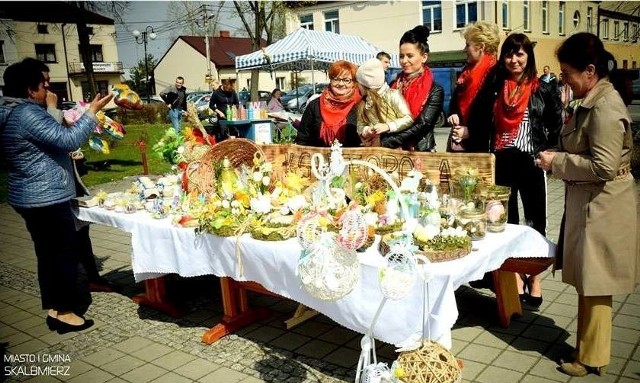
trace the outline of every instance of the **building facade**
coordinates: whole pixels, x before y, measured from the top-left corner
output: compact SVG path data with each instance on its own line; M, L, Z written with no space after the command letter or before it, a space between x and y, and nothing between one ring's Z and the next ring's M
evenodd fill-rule
M565 38L576 32L588 31L598 35L603 41L606 47L616 58L619 68L640 68L640 2L560 1L461 0L393 1L300 1L290 6L291 13L287 20L287 33L300 27L361 36L374 45L390 53L397 53L399 40L404 32L420 24L427 25L431 31L429 39L432 66L457 66L464 63L464 57L461 53L466 43L459 33L467 23L479 20L495 22L506 35L512 32L526 33L536 44L536 62L540 73L544 65L549 65L554 72L559 73L559 66L555 58L555 50Z
M25 3L3 3L0 7L0 21L5 28L0 33L0 77L9 65L27 57L39 58L50 68L51 90L57 94L60 101L79 101L91 98L86 72L80 54L78 33L76 25L77 15L77 8L70 9L68 5L57 5L41 9L29 6ZM114 20L91 12L85 12L90 35L90 44L96 88L100 93L106 93L110 86L121 82L123 67L119 59L116 45ZM0 87L4 86L4 81L0 79Z

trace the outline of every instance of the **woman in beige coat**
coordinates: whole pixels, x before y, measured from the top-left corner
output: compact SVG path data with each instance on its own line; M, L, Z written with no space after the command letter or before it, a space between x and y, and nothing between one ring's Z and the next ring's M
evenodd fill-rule
M632 293L639 281L638 220L635 182L630 172L630 160L633 147L629 116L623 100L608 80L608 75L615 65L612 55L604 49L602 42L594 34L578 33L568 38L558 49L557 54L564 80L571 86L575 98L583 100L565 122L560 134L559 151L540 152L537 161L538 165L565 181L565 209L564 240L561 244L564 257L561 265L563 281L576 287L579 298L578 309L577 343L572 362L561 363L560 369L570 376L584 376L591 372L602 375L610 361L612 317L612 295Z

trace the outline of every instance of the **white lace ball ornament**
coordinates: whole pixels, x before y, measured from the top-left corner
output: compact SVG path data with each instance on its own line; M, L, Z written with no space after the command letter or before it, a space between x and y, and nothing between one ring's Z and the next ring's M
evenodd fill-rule
M310 248L304 251L298 263L297 271L303 286L309 294L319 299L333 301L340 299L347 295L354 289L358 282L360 273L359 264L355 250L345 248L338 243L332 233L323 233L318 240L313 243Z
M349 249L357 249L363 246L367 240L368 232L367 222L363 213L356 209L346 211L341 218L342 226L337 239L341 245Z
M405 246L397 245L392 247L385 257L386 265L381 268L379 272L379 285L384 296L389 299L396 300L404 298L411 290L417 276L416 264L412 252Z

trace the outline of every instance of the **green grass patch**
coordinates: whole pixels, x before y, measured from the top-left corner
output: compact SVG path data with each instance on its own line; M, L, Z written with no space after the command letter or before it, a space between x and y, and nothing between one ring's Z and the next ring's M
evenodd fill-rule
M98 153L86 145L82 148L86 159L85 166L89 172L81 178L88 187L108 182L120 180L126 177L143 174L142 154L138 144L143 139L146 143L146 153L149 174L161 174L170 171L171 165L164 161L151 149L160 139L164 134L165 130L171 126L170 124L128 124L126 128L126 134L122 141L112 141L111 149L109 154ZM0 203L7 202L7 168L5 163L0 168Z

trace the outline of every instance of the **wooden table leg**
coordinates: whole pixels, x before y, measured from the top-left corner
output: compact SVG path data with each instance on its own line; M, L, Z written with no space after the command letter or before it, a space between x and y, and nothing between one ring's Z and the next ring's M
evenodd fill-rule
M522 307L519 298L515 273L510 271L506 271L498 269L492 272L494 283L500 325L506 328L510 325L511 317L515 314L521 317L522 313Z
M160 277L158 278L148 279L144 281L145 287L145 292L137 295L132 298L132 300L140 305L147 306L167 314L173 317L179 317L185 314L184 308L180 308L168 300L166 292L166 286L164 277Z
M202 337L202 342L206 344L211 344L223 337L258 321L268 318L270 314L269 310L262 308L251 309L248 304L247 295L247 289L243 286L242 282L237 282L228 277L220 277L223 308L224 315L220 323L216 325L204 333ZM250 289L255 290L255 287Z

